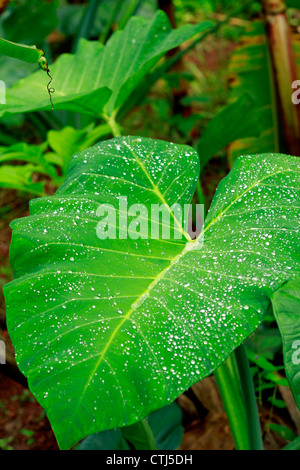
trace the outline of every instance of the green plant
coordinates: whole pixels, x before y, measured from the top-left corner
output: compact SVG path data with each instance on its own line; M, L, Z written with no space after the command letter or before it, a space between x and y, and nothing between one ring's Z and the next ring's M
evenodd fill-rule
M10 437L0 439L0 450L13 450L13 447L9 444L13 441L13 437L12 436L8 436Z
M14 144L8 147L0 147L0 154L0 186L15 189L39 196L46 194L45 186L50 178L52 186L58 186L64 181L69 160L74 153L83 149L94 143L99 139L110 134L111 130L107 124L101 124L97 126L91 125L84 129L77 130L69 126L65 127L60 130L51 130L47 132L47 140L41 144L37 145L30 145L25 143L19 144ZM45 177L38 182L33 178L38 174Z
M158 11L153 18L147 20L140 17L132 17L127 24L123 31L118 31L113 34L105 46L98 42L81 39L76 54L62 55L52 67L52 73L55 78L55 87L61 91L57 93L54 102L55 109L63 109L92 115L106 120L115 133L117 126L115 122L115 117L132 92L137 89L142 80L149 71L167 51L177 46L188 39L211 26L211 22L204 22L197 25L187 25L176 30L172 30L167 17L162 11ZM7 101L11 104L1 107L1 115L38 110L49 109L49 103L44 92L44 85L41 75L38 71L7 91ZM117 64L115 57L119 57ZM125 52L120 55L120 50Z
M83 437L97 431L134 424L151 412L174 400L183 390L215 370L230 354L261 322L269 306L272 294L285 282L299 274L298 240L299 208L296 203L299 166L297 158L280 155L257 155L240 158L218 189L207 217L204 229L196 240L192 240L173 214L169 225L177 236L176 242L148 238L101 241L95 232L98 224L97 209L100 204L114 204L120 196L126 196L129 204L165 204L169 211L174 202L189 203L198 177L198 156L191 148L148 139L125 137L107 141L78 154L71 160L66 180L55 196L31 201L31 217L14 221L11 260L16 279L5 287L9 332L15 346L19 366L28 379L31 390L46 410L61 447L68 448ZM140 230L144 235L149 223L139 220ZM244 394L249 390L247 382L241 381ZM18 297L22 299L23 311L19 309ZM109 221L109 231L116 224Z
M145 2L126 1L119 12L119 4L90 1L86 9L82 4L65 8L75 13L71 50L75 52L59 56L53 66L56 94L52 114L40 71L7 89L7 104L0 108L5 126L7 122L25 122L20 112L35 126L34 137L29 144L1 131L0 141L8 145L0 148L0 186L26 191L41 198L30 202L30 216L13 222L13 238L10 253L16 279L5 287L9 330L21 369L28 378L31 390L48 414L60 446L65 449L88 436L78 447L84 449L172 449L178 446L182 437L181 415L173 400L198 380L214 372L230 424L236 449L263 449L255 392L261 405L261 391L268 388L274 391L269 398L273 406L286 406L276 395L277 386L289 383L299 406L297 315L299 309L299 165L296 158L279 154L249 155L237 160L231 172L219 185L201 232L194 238L172 207L174 203L189 203L196 189L196 200L202 203L204 199L198 175L212 156L237 139L267 150L276 140L275 114L265 105L275 96L260 92L255 80L249 80L249 63L246 61L242 83L231 93L236 100L217 114L215 109L205 117L213 117L196 145L198 153L190 147L139 137L121 137L123 119L145 96L152 84L165 75L169 87L179 87L179 80L190 73L165 73L198 43L227 24L229 16L218 22L187 25L173 31L165 14L157 11L151 18L128 17L142 8ZM0 20L0 29L13 36L5 39L28 43L30 12L26 4L21 13L9 6L7 20ZM265 327L274 314L281 330L287 380L277 374L284 366L273 364L272 350L256 348L252 338L242 343L263 322L260 341L272 341L272 348L281 349L281 340ZM51 60L51 51L42 30L51 32L58 3L34 2L36 18L45 26L32 33L34 42L44 47ZM190 114L189 120L180 114L171 117L172 103L151 99L157 109L157 130L167 115L184 136L206 113ZM153 204L161 204L170 219L153 221L160 230L170 230L175 238L151 237L152 222L148 216ZM259 43L248 54L251 78L259 57L265 60L266 48ZM269 428L291 441L289 446L298 447L296 435L288 428L268 423ZM38 50L29 46L10 45L22 59L22 52L33 54L36 61ZM196 35L188 45L170 58L164 58L165 53ZM108 215L101 222L98 207L116 207L115 216ZM9 19L21 15L25 27L9 28ZM125 216L127 205L136 204L141 211L135 218L130 212ZM209 15L219 8L216 2L206 2ZM201 96L186 96L181 102L187 106ZM20 432L29 437L27 445L34 443L31 431L24 429ZM98 238L103 227L107 230L108 239ZM126 198L125 208L117 207L122 198ZM46 194L62 185L53 197ZM237 66L243 49L235 55ZM116 139L99 142L112 134ZM92 37L100 37L100 42L88 40ZM123 236L129 222L128 237Z
M21 435L22 435L28 438L26 442L26 443L28 446L32 445L35 441L34 437L34 432L31 430L29 430L24 428L20 430Z
M291 84L298 77L300 69L299 54L299 44L288 23L285 13L284 0L277 4L264 0L265 10L264 20L260 18L249 23L238 48L234 51L229 66L230 94L230 101L234 101L244 94L245 90L251 95L255 103L254 109L260 121L260 137L247 136L239 138L229 145L229 161L231 165L237 156L245 153L280 152L299 154L299 119L296 106L291 101Z
M115 32L105 46L98 42L78 38L78 47L75 54L63 54L51 68L57 92L53 99L55 110L65 110L87 116L92 120L84 129L74 129L69 125L62 129L59 122L58 130L46 128L44 132L47 139L42 145L14 144L0 149L0 160L3 164L0 168L0 186L13 188L41 196L44 192L47 179L39 176L36 182L36 174L48 176L54 186L59 186L64 180L69 159L73 153L87 147L111 133L115 135L120 134L120 126L116 119L123 106L127 104L132 92L136 93L148 74L165 53L200 32L209 30L211 23L205 22L195 25L187 25L176 30L171 29L168 18L162 11L158 11L151 19L132 17L128 22L124 30ZM5 117L19 113L30 112L35 126L41 126L40 119L35 116L33 112L40 112L50 109L51 102L45 91L46 84L41 73L37 72L7 89L6 96L6 103L0 107L0 115ZM43 52L31 46L15 46L19 57L25 50L32 60L37 60ZM6 165L7 161L20 160L22 166ZM118 54L121 48L127 54ZM119 57L116 65L115 57ZM23 162L29 163L23 167Z

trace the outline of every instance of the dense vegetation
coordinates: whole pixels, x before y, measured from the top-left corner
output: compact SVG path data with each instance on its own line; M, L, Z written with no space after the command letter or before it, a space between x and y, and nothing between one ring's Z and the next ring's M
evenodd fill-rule
M25 424L12 433L7 423L11 402L12 379L26 390L15 399L17 410L30 404L43 408L56 439L60 449L136 449L219 448L217 438L188 446L187 437L190 427L205 440L204 423L223 430L222 419L231 426L226 449L300 448L300 283L299 272L300 114L297 95L300 84L299 33L300 6L296 0L286 2L168 1L139 0L37 1L14 0L0 4L0 138L1 256L0 277L3 290L0 337L2 348L0 411L0 449L49 448L36 440L44 431ZM218 397L211 406L200 391L206 386ZM214 412L219 419L208 421Z

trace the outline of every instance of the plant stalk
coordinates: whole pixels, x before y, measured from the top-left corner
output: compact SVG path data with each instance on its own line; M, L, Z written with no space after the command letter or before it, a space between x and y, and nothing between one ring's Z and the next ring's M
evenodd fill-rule
M216 369L214 373L218 387L225 409L234 441L236 450L250 450L246 417L239 385L239 378L234 357L232 354L227 360Z
M261 429L253 382L250 368L245 345L243 344L236 349L234 353L236 360L240 381L243 401L246 414L248 432L250 448L252 450L263 450L263 445Z
M109 116L105 114L101 115L101 116L106 122L110 128L112 133L114 137L120 137L121 135L120 129L118 124L115 119L115 116L113 115Z

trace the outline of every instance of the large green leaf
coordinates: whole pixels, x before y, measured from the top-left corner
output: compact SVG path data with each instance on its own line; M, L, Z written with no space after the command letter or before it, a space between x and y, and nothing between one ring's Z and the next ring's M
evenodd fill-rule
M275 316L281 333L283 345L283 351L286 374L296 402L300 410L300 407L300 328L300 279L295 279L285 284L272 295L272 302Z
M54 196L31 201L30 217L14 221L10 256L16 279L5 288L8 326L20 368L27 377L30 388L47 412L60 446L65 449L85 436L98 431L132 424L175 399L181 392L216 369L232 351L259 325L270 303L269 295L283 283L299 273L299 214L300 165L298 158L276 154L248 156L238 159L232 171L219 185L201 235L194 242L171 216L171 225L183 239L128 238L99 240L96 233L99 204L118 206L119 196L127 196L128 206L143 203L149 211L152 204L188 203L193 193L199 172L198 156L192 148L144 138L124 137L103 142L74 156L70 163L66 181Z
M105 110L109 115L120 107L137 86L145 75L167 51L179 45L199 32L209 27L212 23L206 22L196 25L189 24L172 31L168 18L162 11L158 11L154 17L150 19L138 17L132 17L123 31L118 31L113 34L105 47L100 42L81 40L76 54L62 54L51 67L51 74L54 78L53 85L56 91L53 100L56 109L63 109L90 114L99 115ZM49 98L45 91L46 79L37 71L32 75L20 81L7 91L6 100L6 105L1 106L0 114L24 112L40 109L50 109Z

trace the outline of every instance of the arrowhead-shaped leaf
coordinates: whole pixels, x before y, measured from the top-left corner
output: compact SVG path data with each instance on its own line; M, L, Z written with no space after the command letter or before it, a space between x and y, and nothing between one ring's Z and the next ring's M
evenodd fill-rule
M167 51L179 45L196 34L212 25L209 21L195 25L189 24L172 31L168 18L162 11L158 11L153 18L132 17L123 31L116 31L105 47L97 41L91 41L81 40L78 50L75 54L62 54L51 67L51 73L55 90L53 101L55 109L62 109L97 115L101 114L106 106L105 111L109 114L118 109L135 89L146 74ZM47 80L39 71L20 81L7 91L6 100L6 105L1 106L0 116L6 113L16 113L36 110L50 109L49 97L46 88Z
M270 303L270 294L284 282L299 273L299 214L300 165L298 158L275 154L248 156L238 159L230 174L219 185L200 238L193 242L172 216L170 223L182 239L98 239L96 231L99 220L97 210L100 204L118 206L120 196L127 197L128 204L143 204L149 212L151 204L189 203L199 174L198 156L192 148L144 138L125 137L106 141L74 156L70 163L67 179L54 196L32 201L29 217L14 221L10 256L16 279L5 288L9 331L15 347L18 364L28 379L30 388L47 412L60 446L66 449L85 436L98 431L132 424L174 399L184 390L213 371L259 325ZM122 210L111 226L121 225Z

